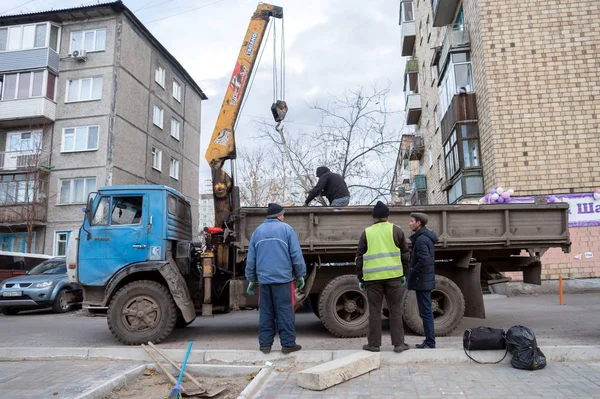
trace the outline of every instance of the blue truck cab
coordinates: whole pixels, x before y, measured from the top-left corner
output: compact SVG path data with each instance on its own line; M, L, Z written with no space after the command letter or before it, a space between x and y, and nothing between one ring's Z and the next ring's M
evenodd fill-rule
M181 193L169 187L160 185L126 185L103 187L89 196L83 223L77 234L71 234L67 258L69 281L83 286L84 306L107 308L107 319L110 330L117 339L126 344L137 344L150 341L159 342L170 334L176 323L185 325L191 323L196 315L187 284L195 256L194 246L192 242L192 221L190 204Z

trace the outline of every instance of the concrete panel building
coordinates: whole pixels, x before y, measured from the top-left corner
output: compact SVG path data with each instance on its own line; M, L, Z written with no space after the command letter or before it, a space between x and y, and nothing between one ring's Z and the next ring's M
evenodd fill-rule
M201 101L207 98L185 69L153 36L121 1L61 10L0 17L0 83L2 87L0 105L0 250L63 255L68 232L80 226L87 195L102 186L128 184L165 184L182 192L192 205L192 215L197 219L199 207L199 168ZM199 226L195 218L193 226Z

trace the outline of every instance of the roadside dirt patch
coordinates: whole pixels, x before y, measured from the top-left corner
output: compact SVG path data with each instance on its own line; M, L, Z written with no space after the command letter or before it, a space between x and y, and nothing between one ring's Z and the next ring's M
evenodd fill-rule
M146 369L137 380L119 389L114 391L104 399L162 399L167 398L173 386L165 375L159 373L152 369ZM250 381L245 376L227 377L205 377L192 374L201 384L208 389L212 389L222 387L227 387L227 390L214 397L217 399L232 399L237 398ZM184 388L195 389L195 385L184 377L182 384Z

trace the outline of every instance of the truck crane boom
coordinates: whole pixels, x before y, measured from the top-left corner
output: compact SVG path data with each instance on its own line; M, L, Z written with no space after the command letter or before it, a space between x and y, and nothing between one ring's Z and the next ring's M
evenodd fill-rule
M236 150L234 129L247 88L249 79L255 66L261 45L271 18L283 18L283 8L261 2L252 16L241 47L218 117L205 157L211 168L212 183L215 211L215 227L222 227L230 212L239 206L239 190L235 187L233 179L223 168L224 161L236 159ZM287 105L282 101L278 101L272 105L271 110L276 122L281 122L287 111Z

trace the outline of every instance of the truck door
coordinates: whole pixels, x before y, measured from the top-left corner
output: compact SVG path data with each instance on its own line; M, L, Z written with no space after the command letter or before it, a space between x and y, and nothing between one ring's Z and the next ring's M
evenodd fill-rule
M99 200L92 216L91 224L88 228L90 240L87 240L86 233L82 231L79 262L79 281L85 285L104 285L111 276L120 269L132 263L147 261L147 256L149 208L148 199L145 195L102 195Z

